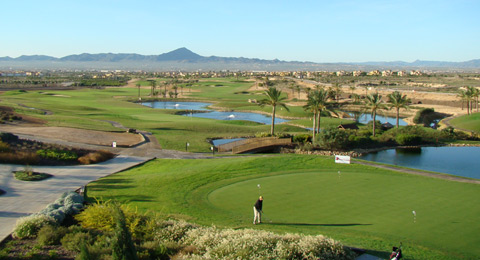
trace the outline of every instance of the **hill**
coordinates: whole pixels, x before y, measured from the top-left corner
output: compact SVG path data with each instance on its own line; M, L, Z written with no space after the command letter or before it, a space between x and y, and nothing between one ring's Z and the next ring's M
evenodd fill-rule
M234 57L202 56L184 47L172 51L158 55L144 55L132 53L106 53L92 54L86 53L66 56L59 58L42 55L23 55L17 58L5 57L0 57L0 69L116 69L139 70L160 70L164 71L175 70L185 70L189 71L198 70L259 70L263 71L284 70L327 70L331 71L340 70L361 70L384 69L407 69L452 70L480 71L480 59L461 62L431 61L424 61L418 60L410 63L402 61L384 62L342 63L320 63L296 61L268 60L254 58Z

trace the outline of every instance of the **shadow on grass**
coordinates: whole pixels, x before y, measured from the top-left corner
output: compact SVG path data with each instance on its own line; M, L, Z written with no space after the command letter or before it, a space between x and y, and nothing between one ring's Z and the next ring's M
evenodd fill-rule
M126 185L133 182L132 181L127 179L119 178L109 178L107 179L100 179L88 186L88 190L95 191L104 191L110 189L124 189L133 188L136 186L132 185Z
M344 226L347 227L352 226L356 226L373 225L371 224L353 223L335 224L323 224L305 223L282 223L266 221L265 223L265 221L261 223L264 224L278 225L291 226L336 226L340 227Z

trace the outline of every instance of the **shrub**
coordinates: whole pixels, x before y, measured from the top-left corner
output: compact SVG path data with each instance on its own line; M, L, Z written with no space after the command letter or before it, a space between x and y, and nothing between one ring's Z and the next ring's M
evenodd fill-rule
M17 220L16 225L12 233L13 238L21 238L35 237L40 229L44 226L49 224L53 224L55 221L51 218L44 215L29 215L31 216L24 217Z
M421 144L422 140L422 137L417 135L407 134L398 134L395 139L398 144L401 145L416 145Z
M322 147L326 149L333 150L339 150L347 148L349 143L348 141L348 137L350 133L351 132L347 130L343 130L335 128L327 128L322 131L316 136L315 144L317 144Z
M89 245L93 243L94 242L94 238L93 237L90 233L86 232L76 232L74 233L68 233L61 239L61 243L64 248L71 251L80 252L81 250L81 245L84 244Z
M295 135L293 138L293 142L298 143L304 143L311 142L312 140L312 135L308 134L298 134L300 135Z
M15 135L10 133L6 133L2 132L1 134L0 132L0 139L5 142L13 142L18 141L19 137Z
M138 259L135 246L134 245L131 234L127 227L125 216L123 212L117 204L114 208L115 227L112 242L112 257L116 260L129 259L133 260Z
M262 137L271 137L271 134L267 132L259 132L261 133L257 133L256 132L255 137L259 138Z
M156 234L156 240L170 242L179 242L185 235L188 231L199 227L195 225L184 221L166 221L161 224L160 228Z
M37 237L37 242L42 246L52 245L56 245L60 244L60 241L67 232L67 228L62 226L44 225L39 231Z
M158 241L147 241L143 243L142 243L140 247L139 246L138 254L140 259L156 259L165 260L170 259L169 255L174 252L169 251L166 245Z
M9 147L8 143L6 143L2 141L0 141L0 152L8 152L10 151L10 147Z
M106 161L110 159L114 158L115 154L105 150L99 150L101 151L92 152L78 158L78 161L82 164L92 164L101 162Z
M424 109L420 109L415 115L413 121L416 124L422 124L425 126L429 126L436 120L443 118L444 117L440 114L435 112L433 108L422 108Z
M79 157L78 156L75 152L71 151L66 151L54 149L43 149L37 151L37 154L42 157L47 159L62 160L67 161L71 160L75 160Z
M66 216L78 213L83 207L83 203L84 199L83 196L78 194L74 192L64 192L62 196L53 203L50 204L44 209L37 213L43 215L50 217L55 220L58 224L62 223Z
M114 213L116 205L114 202L109 201L102 204L98 203L89 206L79 214L75 215L75 219L79 221L81 226L85 228L98 230L101 231L113 231L115 226ZM131 209L127 205L123 204L119 206L125 215L127 226L135 238L142 237L145 233L148 227L149 218Z
M340 244L331 239L321 236L309 236L289 234L281 235L266 231L260 231L248 229L237 230L227 229L222 230L214 227L200 227L188 231L183 241L184 245L194 245L197 250L189 252L188 258L196 255L208 259L353 259L354 255Z
M17 164L26 164L33 165L38 164L39 160L40 162L40 158L36 153L30 152L18 152L14 153L0 153L0 163Z
M52 175L46 173L42 173L32 172L34 171L30 168L27 168L27 167L23 170L19 171L15 171L14 174L15 178L19 180L26 181L38 181L46 179L50 177L52 177Z

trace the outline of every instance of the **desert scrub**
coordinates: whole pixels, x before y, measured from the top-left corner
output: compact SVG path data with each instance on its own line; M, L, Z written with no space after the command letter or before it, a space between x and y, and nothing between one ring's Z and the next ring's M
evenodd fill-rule
M17 220L16 225L11 235L15 238L21 238L36 237L38 232L43 226L55 223L55 221L50 217L43 215L29 215L31 216L24 217Z

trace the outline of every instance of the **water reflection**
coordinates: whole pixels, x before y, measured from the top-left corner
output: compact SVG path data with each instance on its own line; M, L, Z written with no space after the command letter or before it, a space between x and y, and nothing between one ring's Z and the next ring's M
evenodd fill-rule
M271 124L271 117L266 115L256 113L244 112L224 112L212 110L207 108L212 103L194 102L183 102L161 101L157 101L153 102L144 102L140 104L159 109L176 109L180 110L201 111L210 111L203 113L187 113L183 116L187 116L205 118L220 120L243 120L255 122L268 125ZM275 118L275 124L289 121L284 119L279 118Z
M421 147L423 148L407 149L391 149L368 154L359 158L366 160L413 168L418 169L444 173L466 177L480 179L480 161L478 159L480 152L480 147Z

